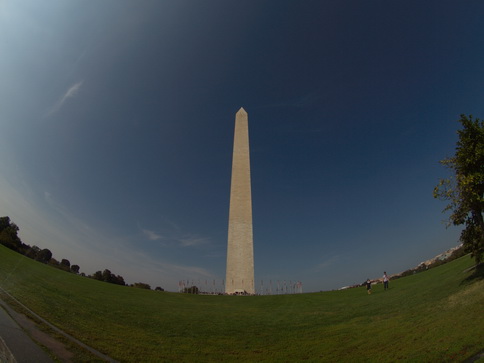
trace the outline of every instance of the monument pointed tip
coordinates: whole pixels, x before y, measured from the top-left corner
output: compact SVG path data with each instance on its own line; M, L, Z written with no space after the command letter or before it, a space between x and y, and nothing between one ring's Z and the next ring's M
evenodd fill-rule
M243 107L241 107L237 113L243 113L247 114L247 113Z

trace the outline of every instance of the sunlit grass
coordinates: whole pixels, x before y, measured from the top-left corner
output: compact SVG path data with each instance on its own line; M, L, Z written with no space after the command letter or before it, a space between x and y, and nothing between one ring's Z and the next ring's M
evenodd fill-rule
M108 284L64 272L31 260L0 246L0 286L38 314L83 342L120 361L275 361L393 361L401 359L415 361L436 361L464 360L483 350L484 322L484 282L482 278L468 279L472 272L462 272L472 265L472 260L467 256L446 265L412 276L390 282L390 290L384 291L381 285L375 286L370 296L364 288L309 294L243 297L219 296L202 296L150 291Z

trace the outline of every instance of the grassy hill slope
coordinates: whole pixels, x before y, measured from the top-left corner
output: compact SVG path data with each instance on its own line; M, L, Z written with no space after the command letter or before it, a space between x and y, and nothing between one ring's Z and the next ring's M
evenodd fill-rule
M472 279L471 272L463 272L474 264L468 256L425 272L390 282L390 290L384 291L381 285L375 286L370 296L364 288L309 294L243 297L190 295L152 291L112 285L71 274L34 261L0 246L0 287L41 316L83 342L120 361L267 361L394 361L399 359L417 361L462 361L483 350L484 322L484 281L481 276Z

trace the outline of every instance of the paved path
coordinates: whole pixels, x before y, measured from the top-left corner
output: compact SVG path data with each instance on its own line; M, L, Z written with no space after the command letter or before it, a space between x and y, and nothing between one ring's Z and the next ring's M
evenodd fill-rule
M0 362L6 362L29 363L33 362L40 363L51 363L54 361L19 327L19 326L8 314L0 304Z

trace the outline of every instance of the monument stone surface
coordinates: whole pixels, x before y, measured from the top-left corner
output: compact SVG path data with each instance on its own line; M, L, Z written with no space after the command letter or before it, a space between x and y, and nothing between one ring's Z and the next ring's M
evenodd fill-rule
M254 294L254 270L253 247L252 209L251 190L250 165L249 145L248 122L248 114L242 107L236 114L233 153L231 185L228 236L227 258L225 292L229 294L244 293Z

